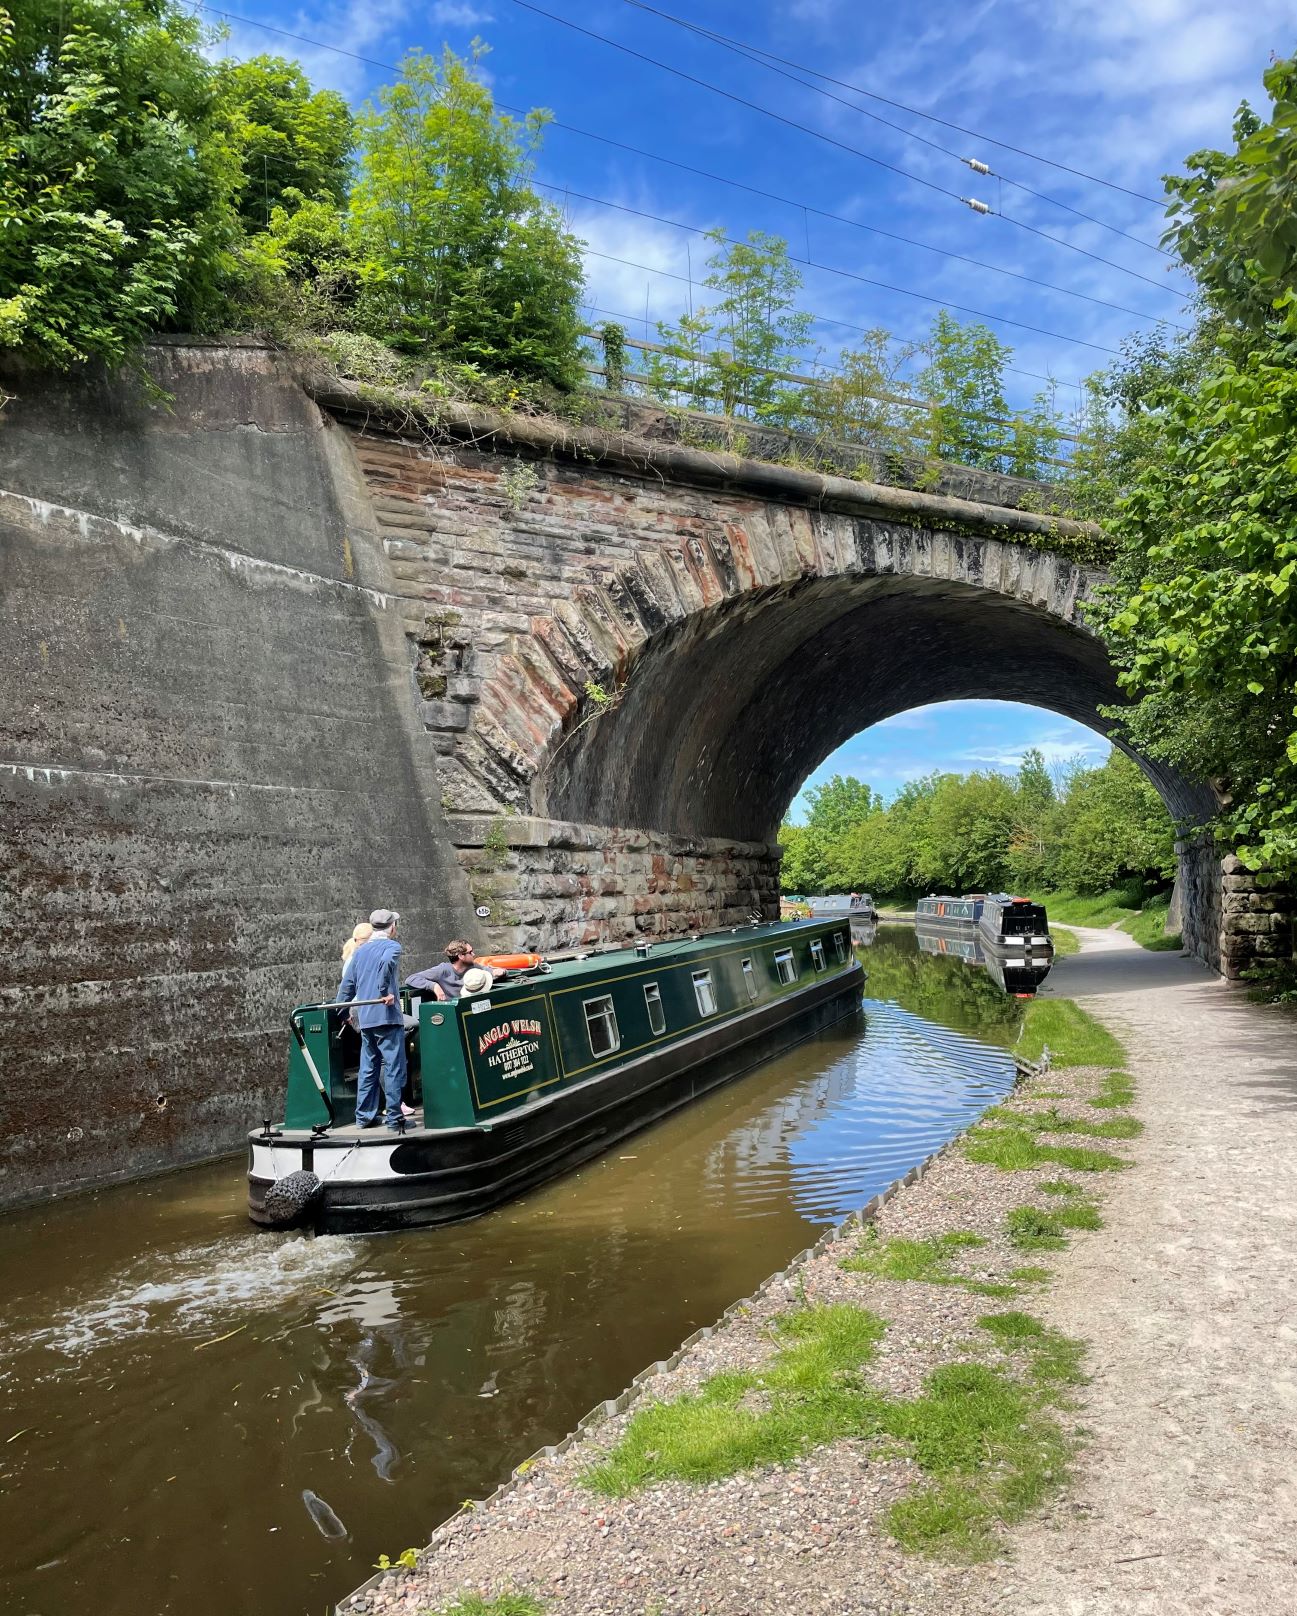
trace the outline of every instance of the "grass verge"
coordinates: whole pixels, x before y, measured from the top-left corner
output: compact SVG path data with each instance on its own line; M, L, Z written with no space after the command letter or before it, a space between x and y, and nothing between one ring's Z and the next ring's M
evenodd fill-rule
M964 1231L955 1231L931 1238L914 1240L898 1238L879 1240L874 1224L867 1227L860 1249L839 1264L844 1269L887 1280L953 1284L963 1283L959 1277L948 1273L949 1264L960 1249L983 1246L988 1242L980 1236Z
M1014 1208L1008 1213L1006 1221L1011 1242L1018 1249L1026 1251L1056 1250L1065 1248L1068 1244L1067 1233L1074 1230L1097 1230L1103 1226L1097 1206L1088 1202L1071 1202L1052 1209L1045 1209L1029 1206Z
M1052 1065L1059 1067L1082 1066L1119 1067L1125 1065L1125 1054L1120 1042L1091 1016L1072 1001L1064 999L1034 999L1027 1005L1015 1053L1030 1061L1039 1061L1044 1050L1049 1048Z
M1080 952L1080 940L1074 932L1064 927L1056 925L1050 921L1050 934L1053 940L1055 957L1060 959L1074 956Z
M593 1491L619 1497L663 1479L710 1482L757 1465L793 1461L814 1446L842 1437L889 1437L902 1442L933 1484L899 1501L888 1513L888 1526L903 1547L970 1561L998 1552L997 1526L1019 1519L1065 1481L1070 1443L1047 1408L1069 1376L1068 1353L1079 1363L1080 1347L1038 1326L1012 1325L1013 1345L1031 1353L1025 1382L988 1365L961 1362L943 1365L927 1377L920 1397L891 1399L865 1385L859 1372L871 1360L886 1323L872 1313L847 1303L799 1308L777 1321L777 1338L786 1343L764 1369L713 1376L696 1393L637 1412L614 1449L580 1478ZM1002 1343L1008 1326L987 1323L985 1327ZM1022 1320L1026 1315L1006 1314L987 1318Z

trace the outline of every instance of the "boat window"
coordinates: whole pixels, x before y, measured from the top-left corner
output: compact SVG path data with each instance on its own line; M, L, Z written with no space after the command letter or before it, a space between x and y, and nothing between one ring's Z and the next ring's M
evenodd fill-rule
M751 1000L756 1000L759 990L751 958L745 958L741 961L744 980L748 995Z
M796 981L799 974L792 949L784 949L775 951L774 959L777 975L780 982L784 984L790 984Z
M714 1013L717 1009L710 968L692 972L695 992L700 1015L708 1016Z
M843 935L840 931L833 934L833 943L838 963L845 963L846 957Z
M823 972L827 968L822 939L813 939L810 944L810 949L813 966L817 973Z
M651 1032L655 1036L662 1034L666 1028L666 1019L658 983L651 983L644 986L644 995Z
M620 1047L620 1037L613 1000L610 996L601 996L594 999L583 1001L583 1005L591 1051L597 1058L612 1053Z

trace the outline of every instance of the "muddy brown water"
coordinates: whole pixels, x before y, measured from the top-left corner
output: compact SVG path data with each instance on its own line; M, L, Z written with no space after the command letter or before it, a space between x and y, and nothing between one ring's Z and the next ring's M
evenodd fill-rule
M864 1014L717 1092L558 1182L473 1223L396 1237L312 1237L256 1233L245 1220L242 1158L9 1216L0 1223L0 1585L4 1612L22 1616L318 1616L369 1574L376 1557L418 1544L465 1499L483 1496L519 1462L633 1377L961 1128L1009 1087L1020 1006L956 961L918 956L912 932L884 928L862 956L870 975Z

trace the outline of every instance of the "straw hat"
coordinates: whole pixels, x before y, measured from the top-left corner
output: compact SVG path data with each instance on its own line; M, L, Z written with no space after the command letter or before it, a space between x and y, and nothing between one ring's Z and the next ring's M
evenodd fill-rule
M489 991L493 982L491 971L479 966L475 966L466 971L462 979L462 995L467 996L474 996Z

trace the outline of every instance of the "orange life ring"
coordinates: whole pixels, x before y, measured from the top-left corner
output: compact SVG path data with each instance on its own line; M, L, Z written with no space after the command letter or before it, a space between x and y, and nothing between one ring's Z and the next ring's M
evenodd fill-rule
M546 969L546 963L542 956L534 953L519 952L511 954L495 954L478 957L477 963L497 970L514 971Z

